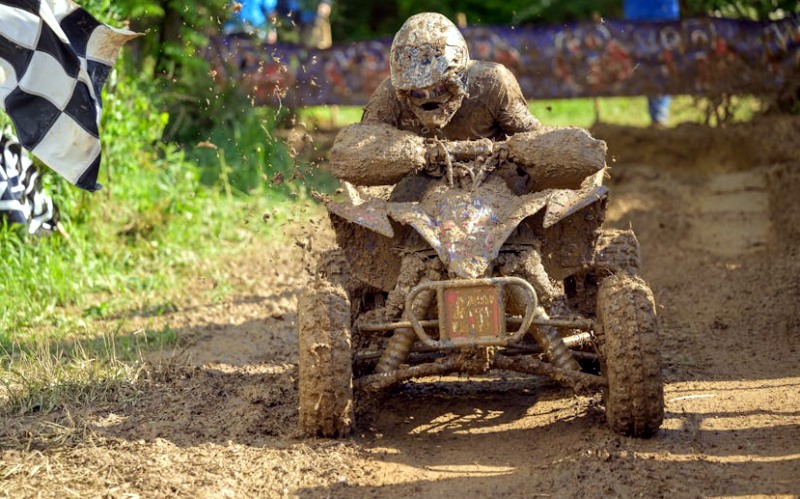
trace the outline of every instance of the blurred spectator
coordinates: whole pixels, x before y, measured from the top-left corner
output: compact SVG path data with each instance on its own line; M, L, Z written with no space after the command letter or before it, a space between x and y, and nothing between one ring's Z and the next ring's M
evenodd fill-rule
M324 49L329 48L332 44L332 39L330 21L330 17L332 5L332 0L286 0L285 4L291 18L295 21L299 34L299 42L308 48Z
M277 0L243 0L239 2L235 0L230 5L231 17L223 27L223 33L227 35L241 33L253 36L266 43L277 43L276 16Z
M624 13L626 18L632 20L648 20L652 21L673 20L680 19L679 0L624 0ZM648 96L648 110L654 127L662 127L666 126L669 116L669 111L671 100L670 95Z

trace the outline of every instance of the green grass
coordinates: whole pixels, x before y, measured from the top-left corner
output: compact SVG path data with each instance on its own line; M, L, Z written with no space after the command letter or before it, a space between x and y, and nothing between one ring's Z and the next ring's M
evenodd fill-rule
M134 385L146 372L146 364L142 359L142 350L137 350L136 354L121 351L113 334L109 333L87 341L77 341L64 345L49 340L19 351L4 363L0 378L0 415L10 415L33 413L45 413L66 407L91 404L95 406L113 400L117 402L135 398L138 392Z
M215 142L216 148L181 147L160 141L169 117L155 110L152 84L128 79L112 83L104 97L102 191L91 194L79 190L45 169L45 185L59 207L68 240L55 233L45 237L31 237L18 227L0 226L0 259L5 267L0 286L0 413L21 413L52 410L69 401L88 404L109 394L121 394L140 377L146 351L163 348L182 340L176 332L162 325L131 332L127 317L142 312L155 317L170 310L191 292L199 274L222 281L197 299L219 301L235 290L227 284L222 255L236 255L252 248L253 239L281 240L283 223L303 217L294 201L306 199L312 182L288 181L294 171L302 173L308 168L292 160L278 141L270 137L273 124L266 109L241 109L237 120L221 114L206 140ZM282 182L272 182L279 172L287 179Z
M559 99L555 100L532 101L528 104L532 113L545 125L590 127L596 120L595 99ZM646 107L646 100L642 98L604 98L596 100L601 120L612 123L635 126L646 126L648 122Z
M301 119L311 126L326 129L335 128L360 121L363 111L363 107L357 106L310 106L301 109L299 113Z

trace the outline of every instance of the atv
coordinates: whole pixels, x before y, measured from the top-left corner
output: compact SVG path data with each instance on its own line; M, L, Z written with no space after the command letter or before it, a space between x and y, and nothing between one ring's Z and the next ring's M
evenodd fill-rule
M503 155L489 154L466 161L449 160L436 174L422 173L406 177L392 189L360 188L343 182L343 198L327 204L339 247L321 256L316 275L298 303L300 430L310 436L336 437L348 435L354 427L353 391L375 392L414 378L460 373L480 375L496 369L547 377L580 393L602 390L607 421L613 432L636 437L651 437L662 424L664 406L658 342L658 324L652 291L639 276L639 246L632 230L602 230L608 191L602 183L605 169L589 175L573 188L550 188L524 194L515 193L497 171Z

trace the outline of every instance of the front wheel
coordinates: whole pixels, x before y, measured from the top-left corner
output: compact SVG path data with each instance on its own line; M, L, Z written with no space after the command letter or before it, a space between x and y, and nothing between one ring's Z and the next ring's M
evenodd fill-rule
M658 326L652 292L643 280L634 276L610 276L602 281L598 291L597 306L599 323L598 340L602 372L608 377L608 386L604 393L608 425L617 433L646 439L655 434L663 421L664 405L663 386L658 345Z
M350 320L350 303L346 293L341 286L331 284L323 280L314 285L298 299L299 353L299 419L301 431L308 436L341 437L349 434L354 424Z

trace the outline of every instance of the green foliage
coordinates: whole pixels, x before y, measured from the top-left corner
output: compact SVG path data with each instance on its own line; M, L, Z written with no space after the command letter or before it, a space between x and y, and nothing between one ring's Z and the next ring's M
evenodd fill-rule
M714 14L722 17L739 18L758 20L777 19L793 14L800 13L800 0L683 0L682 5L684 16L695 16L707 14Z
M203 167L198 158L175 144L161 141L169 116L156 107L157 84L145 77L127 78L121 73L111 77L104 92L103 137L103 164L99 178L105 189L93 194L83 192L51 172L44 171L44 184L60 208L64 224L71 237L68 241L58 236L34 238L14 227L0 227L0 260L4 262L6 277L0 281L0 296L13 297L11 306L0 307L0 345L6 345L30 335L47 334L64 337L80 329L83 318L68 311L74 308L92 310L91 315L107 315L170 299L180 288L176 283L197 269L198 263L218 251L233 250L254 236L273 232L273 226L242 223L245 217L260 218L278 198L265 188L266 196L231 199L223 196L214 179L202 182L210 169ZM246 139L263 142L263 137Z
M204 138L209 147L205 148L195 147L189 154L200 164L204 164L202 179L207 184L221 183L223 189L232 189L240 193L254 193L269 186L271 177L284 170L289 163L284 150L270 132L274 127L274 115L269 108L251 108L244 103L238 106L224 107L217 123L213 125Z
M551 0L540 0L534 2L530 2L523 8L515 12L513 20L514 24L523 23L560 23L570 21L587 20L597 16L609 18L622 18L622 3L618 0L574 0L567 2Z
M504 2L488 2L477 0L458 1L454 0L400 0L399 14L403 19L415 13L427 11L438 11L455 20L457 13L465 13L468 24L501 25L532 23L554 23L585 19L590 19L595 13L607 16L617 16L621 11L621 3L617 0L572 0L567 2L551 0L512 0Z
M276 202L305 195L299 182L287 182L297 172L303 174L274 135L275 110L252 107L240 94L219 94L211 83L205 59L197 56L207 33L215 32L225 2L200 2L189 9L184 3L150 0L91 0L83 5L100 20L118 26L132 18L131 28L147 31L142 45L127 48L105 88L102 123L103 161L99 179L105 189L89 195L42 167L44 185L61 210L63 224L71 237L68 241L58 236L35 238L14 227L0 227L0 260L4 261L6 277L0 281L0 296L13 297L13 306L0 307L0 346L38 335L68 336L80 332L88 320L168 301L180 293L179 281L194 272L218 251L234 251L249 239L276 233ZM181 22L171 41L164 31L177 17ZM215 150L195 147L200 140L220 145ZM263 223L261 215L269 210L272 215L270 224ZM83 317L72 310L87 310ZM169 129L174 140L165 141Z
M589 19L596 13L606 17L620 17L622 4L620 0L572 0L567 2L551 0L510 0L502 2L475 0L400 0L396 2L374 2L367 0L348 0L335 3L332 19L335 41L361 39L379 36L392 36L407 18L414 14L427 11L440 12L455 21L459 13L465 14L467 23L481 25L514 25L530 23L558 23L576 20Z
M605 18L622 18L622 0L507 0L503 2L479 0L399 0L395 2L374 2L370 0L342 0L335 3L332 19L335 41L363 39L378 36L392 36L408 16L427 11L440 12L455 21L458 13L465 13L468 24L493 25L513 25L533 23L561 23L570 21L591 19L596 13ZM773 19L800 12L800 0L682 0L681 5L683 17L701 16L711 14L727 17L757 19Z

